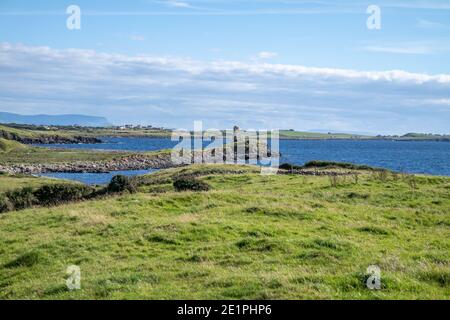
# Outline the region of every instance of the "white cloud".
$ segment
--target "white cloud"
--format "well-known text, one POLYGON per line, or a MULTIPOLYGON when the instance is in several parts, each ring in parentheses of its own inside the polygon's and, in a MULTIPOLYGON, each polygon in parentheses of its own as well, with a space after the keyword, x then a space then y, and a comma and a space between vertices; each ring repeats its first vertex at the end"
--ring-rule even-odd
POLYGON ((449 106, 450 108, 450 98, 442 98, 440 99, 427 99, 420 102, 423 104, 435 105, 442 106, 449 106))
POLYGON ((450 112, 447 104, 427 104, 426 101, 447 102, 450 89, 450 74, 429 75, 398 70, 386 71, 363 71, 344 69, 322 68, 258 62, 248 63, 229 61, 202 62, 184 58, 160 56, 131 56, 76 49, 58 50, 47 47, 37 47, 2 43, 0 49, 0 110, 5 111, 31 113, 86 113, 106 116, 115 123, 135 122, 176 127, 191 128, 193 120, 204 120, 207 127, 230 127, 235 123, 243 127, 290 128, 307 130, 319 128, 338 130, 401 133, 409 131, 448 131, 450 112))
POLYGON ((270 59, 275 58, 279 55, 276 52, 262 51, 258 53, 258 57, 261 59, 270 59))
POLYGON ((190 4, 184 1, 172 0, 168 0, 164 2, 170 7, 181 8, 190 8, 191 6, 190 4))

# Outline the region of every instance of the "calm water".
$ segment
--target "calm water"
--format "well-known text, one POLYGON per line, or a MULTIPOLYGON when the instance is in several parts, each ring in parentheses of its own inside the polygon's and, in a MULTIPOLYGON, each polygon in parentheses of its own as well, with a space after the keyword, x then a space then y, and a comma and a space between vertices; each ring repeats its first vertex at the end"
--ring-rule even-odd
MULTIPOLYGON (((420 173, 450 176, 450 142, 428 142, 410 141, 406 142, 378 140, 363 141, 345 140, 280 140, 281 163, 286 162, 301 165, 308 161, 315 160, 325 160, 349 162, 374 166, 410 173, 420 173)), ((83 148, 113 150, 146 151, 152 151, 171 148, 177 144, 169 139, 159 138, 103 138, 104 143, 98 144, 56 145, 46 145, 50 147, 71 148, 83 148)), ((97 181, 109 181, 110 177, 116 173, 110 174, 52 174, 52 176, 78 180, 90 183, 100 183, 97 181), (90 176, 86 180, 80 175, 90 176)), ((140 174, 140 172, 132 171, 129 175, 140 174)))
POLYGON ((86 184, 93 185, 97 184, 99 185, 104 184, 108 184, 113 176, 118 175, 123 175, 130 176, 147 174, 153 172, 158 171, 155 169, 150 170, 139 170, 117 171, 109 173, 49 173, 41 174, 41 176, 63 179, 79 181, 86 184))
POLYGON ((281 162, 288 162, 298 164, 302 164, 311 160, 327 160, 347 162, 363 164, 411 173, 420 173, 450 176, 450 142, 442 142, 396 141, 374 140, 367 141, 337 140, 323 140, 305 141, 283 140, 280 143, 280 151, 282 154, 281 162))
POLYGON ((104 137, 100 137, 103 143, 95 144, 41 144, 37 146, 41 146, 55 148, 84 149, 109 150, 134 151, 156 151, 164 149, 169 149, 175 146, 178 142, 169 140, 171 138, 126 138, 104 137))

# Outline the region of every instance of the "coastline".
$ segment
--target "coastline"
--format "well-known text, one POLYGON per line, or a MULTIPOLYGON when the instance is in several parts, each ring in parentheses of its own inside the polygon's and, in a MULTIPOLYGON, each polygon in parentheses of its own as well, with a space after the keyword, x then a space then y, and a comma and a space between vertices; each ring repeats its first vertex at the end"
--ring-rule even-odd
POLYGON ((28 174, 51 173, 105 173, 115 171, 140 170, 153 169, 161 169, 175 167, 171 162, 169 153, 159 153, 154 155, 134 154, 116 159, 101 161, 79 161, 60 163, 17 164, 0 165, 0 172, 11 174, 28 174))

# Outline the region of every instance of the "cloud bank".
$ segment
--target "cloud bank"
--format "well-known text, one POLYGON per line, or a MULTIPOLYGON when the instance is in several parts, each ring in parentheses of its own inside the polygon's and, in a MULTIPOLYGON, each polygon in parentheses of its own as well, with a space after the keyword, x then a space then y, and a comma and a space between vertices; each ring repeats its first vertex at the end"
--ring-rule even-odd
POLYGON ((235 124, 248 128, 292 128, 300 130, 323 129, 337 131, 359 131, 379 133, 403 133, 412 131, 450 133, 450 75, 444 74, 433 75, 414 73, 399 70, 385 71, 364 71, 264 63, 259 61, 248 63, 232 61, 201 62, 185 58, 150 56, 132 56, 100 53, 95 51, 74 49, 58 50, 47 47, 37 47, 4 43, 0 47, 0 110, 27 114, 50 113, 54 114, 77 113, 105 116, 114 123, 135 123, 159 125, 174 128, 191 128, 194 120, 203 120, 208 128, 229 128, 235 124))

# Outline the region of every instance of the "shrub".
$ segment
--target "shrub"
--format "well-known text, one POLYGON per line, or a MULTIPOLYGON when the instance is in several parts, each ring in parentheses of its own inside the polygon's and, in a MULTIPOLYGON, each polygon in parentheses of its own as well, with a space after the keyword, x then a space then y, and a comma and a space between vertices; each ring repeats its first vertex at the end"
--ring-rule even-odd
POLYGON ((0 213, 6 212, 14 210, 14 206, 11 202, 6 196, 2 195, 0 197, 0 213))
POLYGON ((52 205, 65 202, 76 201, 84 199, 92 193, 93 189, 89 187, 84 185, 72 184, 55 184, 53 185, 45 185, 36 190, 34 194, 40 204, 45 205, 52 205))
POLYGON ((328 176, 331 186, 333 187, 337 187, 339 183, 340 180, 338 176, 336 175, 330 175, 328 176))
POLYGON ((279 166, 279 169, 292 171, 293 170, 302 169, 302 167, 300 166, 295 165, 288 163, 284 163, 279 166))
POLYGON ((11 191, 6 192, 5 196, 6 196, 12 205, 12 206, 15 210, 19 210, 23 209, 28 208, 36 204, 37 200, 34 195, 33 190, 32 188, 27 187, 22 189, 11 191))
POLYGON ((414 174, 410 174, 412 175, 406 175, 406 181, 411 188, 412 189, 417 189, 417 187, 416 178, 414 174))
POLYGON ((111 180, 111 181, 107 187, 107 191, 113 193, 118 193, 127 191, 131 193, 135 193, 137 190, 137 186, 135 182, 130 178, 126 176, 122 175, 115 175, 111 180))
POLYGON ((376 179, 377 179, 383 182, 387 181, 388 177, 388 170, 379 170, 375 172, 375 175, 376 179))
POLYGON ((356 184, 358 184, 359 180, 359 174, 357 173, 355 173, 351 176, 353 176, 354 182, 356 184))
POLYGON ((176 191, 189 191, 187 190, 196 191, 207 191, 211 188, 208 184, 193 177, 179 177, 174 180, 174 181, 173 185, 176 191))
POLYGON ((378 168, 372 167, 371 166, 355 164, 342 162, 327 161, 323 161, 315 160, 314 161, 310 161, 305 164, 304 167, 307 168, 313 167, 330 168, 340 168, 354 170, 379 170, 378 168))

